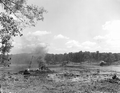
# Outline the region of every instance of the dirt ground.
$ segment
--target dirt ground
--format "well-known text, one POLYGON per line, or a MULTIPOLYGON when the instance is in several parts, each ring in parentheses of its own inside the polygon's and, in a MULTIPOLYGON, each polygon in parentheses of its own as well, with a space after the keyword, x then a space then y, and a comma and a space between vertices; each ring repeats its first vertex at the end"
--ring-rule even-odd
POLYGON ((51 68, 51 70, 55 70, 55 73, 39 73, 36 75, 26 75, 26 76, 19 74, 15 74, 6 72, 6 74, 4 73, 6 75, 0 75, 1 92, 4 93, 120 93, 120 80, 113 80, 112 77, 115 74, 117 74, 118 78, 120 77, 120 72, 119 74, 118 70, 112 69, 111 71, 111 67, 94 67, 76 66, 78 67, 73 66, 72 67, 68 67, 62 68, 64 67, 51 68))

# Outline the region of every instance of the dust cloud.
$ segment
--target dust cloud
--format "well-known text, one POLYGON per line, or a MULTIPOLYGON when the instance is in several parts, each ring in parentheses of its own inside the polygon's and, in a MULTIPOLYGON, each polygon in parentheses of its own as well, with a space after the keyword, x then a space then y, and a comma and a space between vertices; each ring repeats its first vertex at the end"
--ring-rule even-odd
POLYGON ((44 59, 46 55, 47 51, 47 47, 45 47, 38 45, 40 46, 36 46, 34 49, 30 50, 32 52, 26 53, 15 54, 11 56, 11 65, 12 69, 17 71, 25 69, 29 67, 31 61, 31 68, 38 68, 39 57, 42 61, 42 63, 43 61, 45 65, 46 64, 44 59))
MULTIPOLYGON (((35 32, 30 32, 32 33, 28 33, 21 37, 20 40, 19 45, 20 43, 20 48, 18 53, 20 54, 16 54, 12 55, 11 60, 12 65, 11 63, 11 65, 13 68, 22 69, 28 68, 29 65, 32 60, 32 62, 31 67, 34 68, 38 67, 38 58, 40 58, 44 63, 45 61, 44 59, 48 50, 47 45, 43 42, 42 41, 42 37, 38 36, 37 36, 33 34, 35 32)), ((16 46, 15 44, 14 46, 16 46)))

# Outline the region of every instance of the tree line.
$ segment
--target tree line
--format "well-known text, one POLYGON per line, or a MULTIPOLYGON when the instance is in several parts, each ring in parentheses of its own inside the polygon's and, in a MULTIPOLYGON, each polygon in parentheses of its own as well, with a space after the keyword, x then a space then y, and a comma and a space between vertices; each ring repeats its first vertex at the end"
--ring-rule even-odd
POLYGON ((112 52, 107 53, 103 52, 105 53, 101 53, 98 51, 94 52, 84 51, 86 52, 80 51, 78 52, 73 52, 75 53, 69 52, 71 53, 57 54, 47 54, 45 58, 47 64, 56 64, 64 62, 62 61, 72 62, 79 63, 87 61, 90 62, 96 62, 105 61, 108 65, 112 63, 120 60, 120 53, 110 53, 112 52))

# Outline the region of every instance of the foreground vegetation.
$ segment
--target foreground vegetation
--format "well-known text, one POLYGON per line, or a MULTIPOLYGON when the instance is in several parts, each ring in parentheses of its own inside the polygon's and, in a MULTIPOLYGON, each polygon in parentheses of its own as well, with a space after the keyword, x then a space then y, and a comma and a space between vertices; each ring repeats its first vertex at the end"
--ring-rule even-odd
POLYGON ((50 69, 56 71, 53 73, 45 73, 39 72, 35 75, 23 75, 19 73, 10 73, 6 72, 6 74, 2 77, 0 77, 1 91, 2 89, 3 93, 119 93, 120 91, 120 80, 118 79, 119 80, 112 79, 113 74, 116 73, 119 78, 120 74, 118 72, 112 71, 107 70, 102 67, 102 69, 99 69, 94 66, 93 67, 89 67, 84 65, 80 66, 62 67, 50 67, 50 69))

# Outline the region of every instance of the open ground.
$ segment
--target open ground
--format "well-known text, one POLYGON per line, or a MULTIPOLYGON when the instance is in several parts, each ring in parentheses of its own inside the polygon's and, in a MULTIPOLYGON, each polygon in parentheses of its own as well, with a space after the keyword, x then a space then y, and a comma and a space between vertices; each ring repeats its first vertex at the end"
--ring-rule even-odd
MULTIPOLYGON (((57 66, 49 66, 49 68, 54 72, 48 73, 44 73, 40 72, 35 75, 23 75, 19 73, 12 72, 11 69, 9 69, 4 72, 5 76, 1 75, 2 76, 0 80, 1 87, 1 91, 4 93, 120 93, 120 81, 118 80, 113 80, 112 78, 114 74, 117 74, 118 79, 120 76, 120 72, 119 74, 120 68, 119 66, 108 66, 102 67, 94 65, 86 64, 79 64, 75 65, 72 64, 65 67, 57 66), (9 71, 10 73, 7 72, 9 71)), ((1 72, 3 72, 2 69, 1 67, 1 72)))

